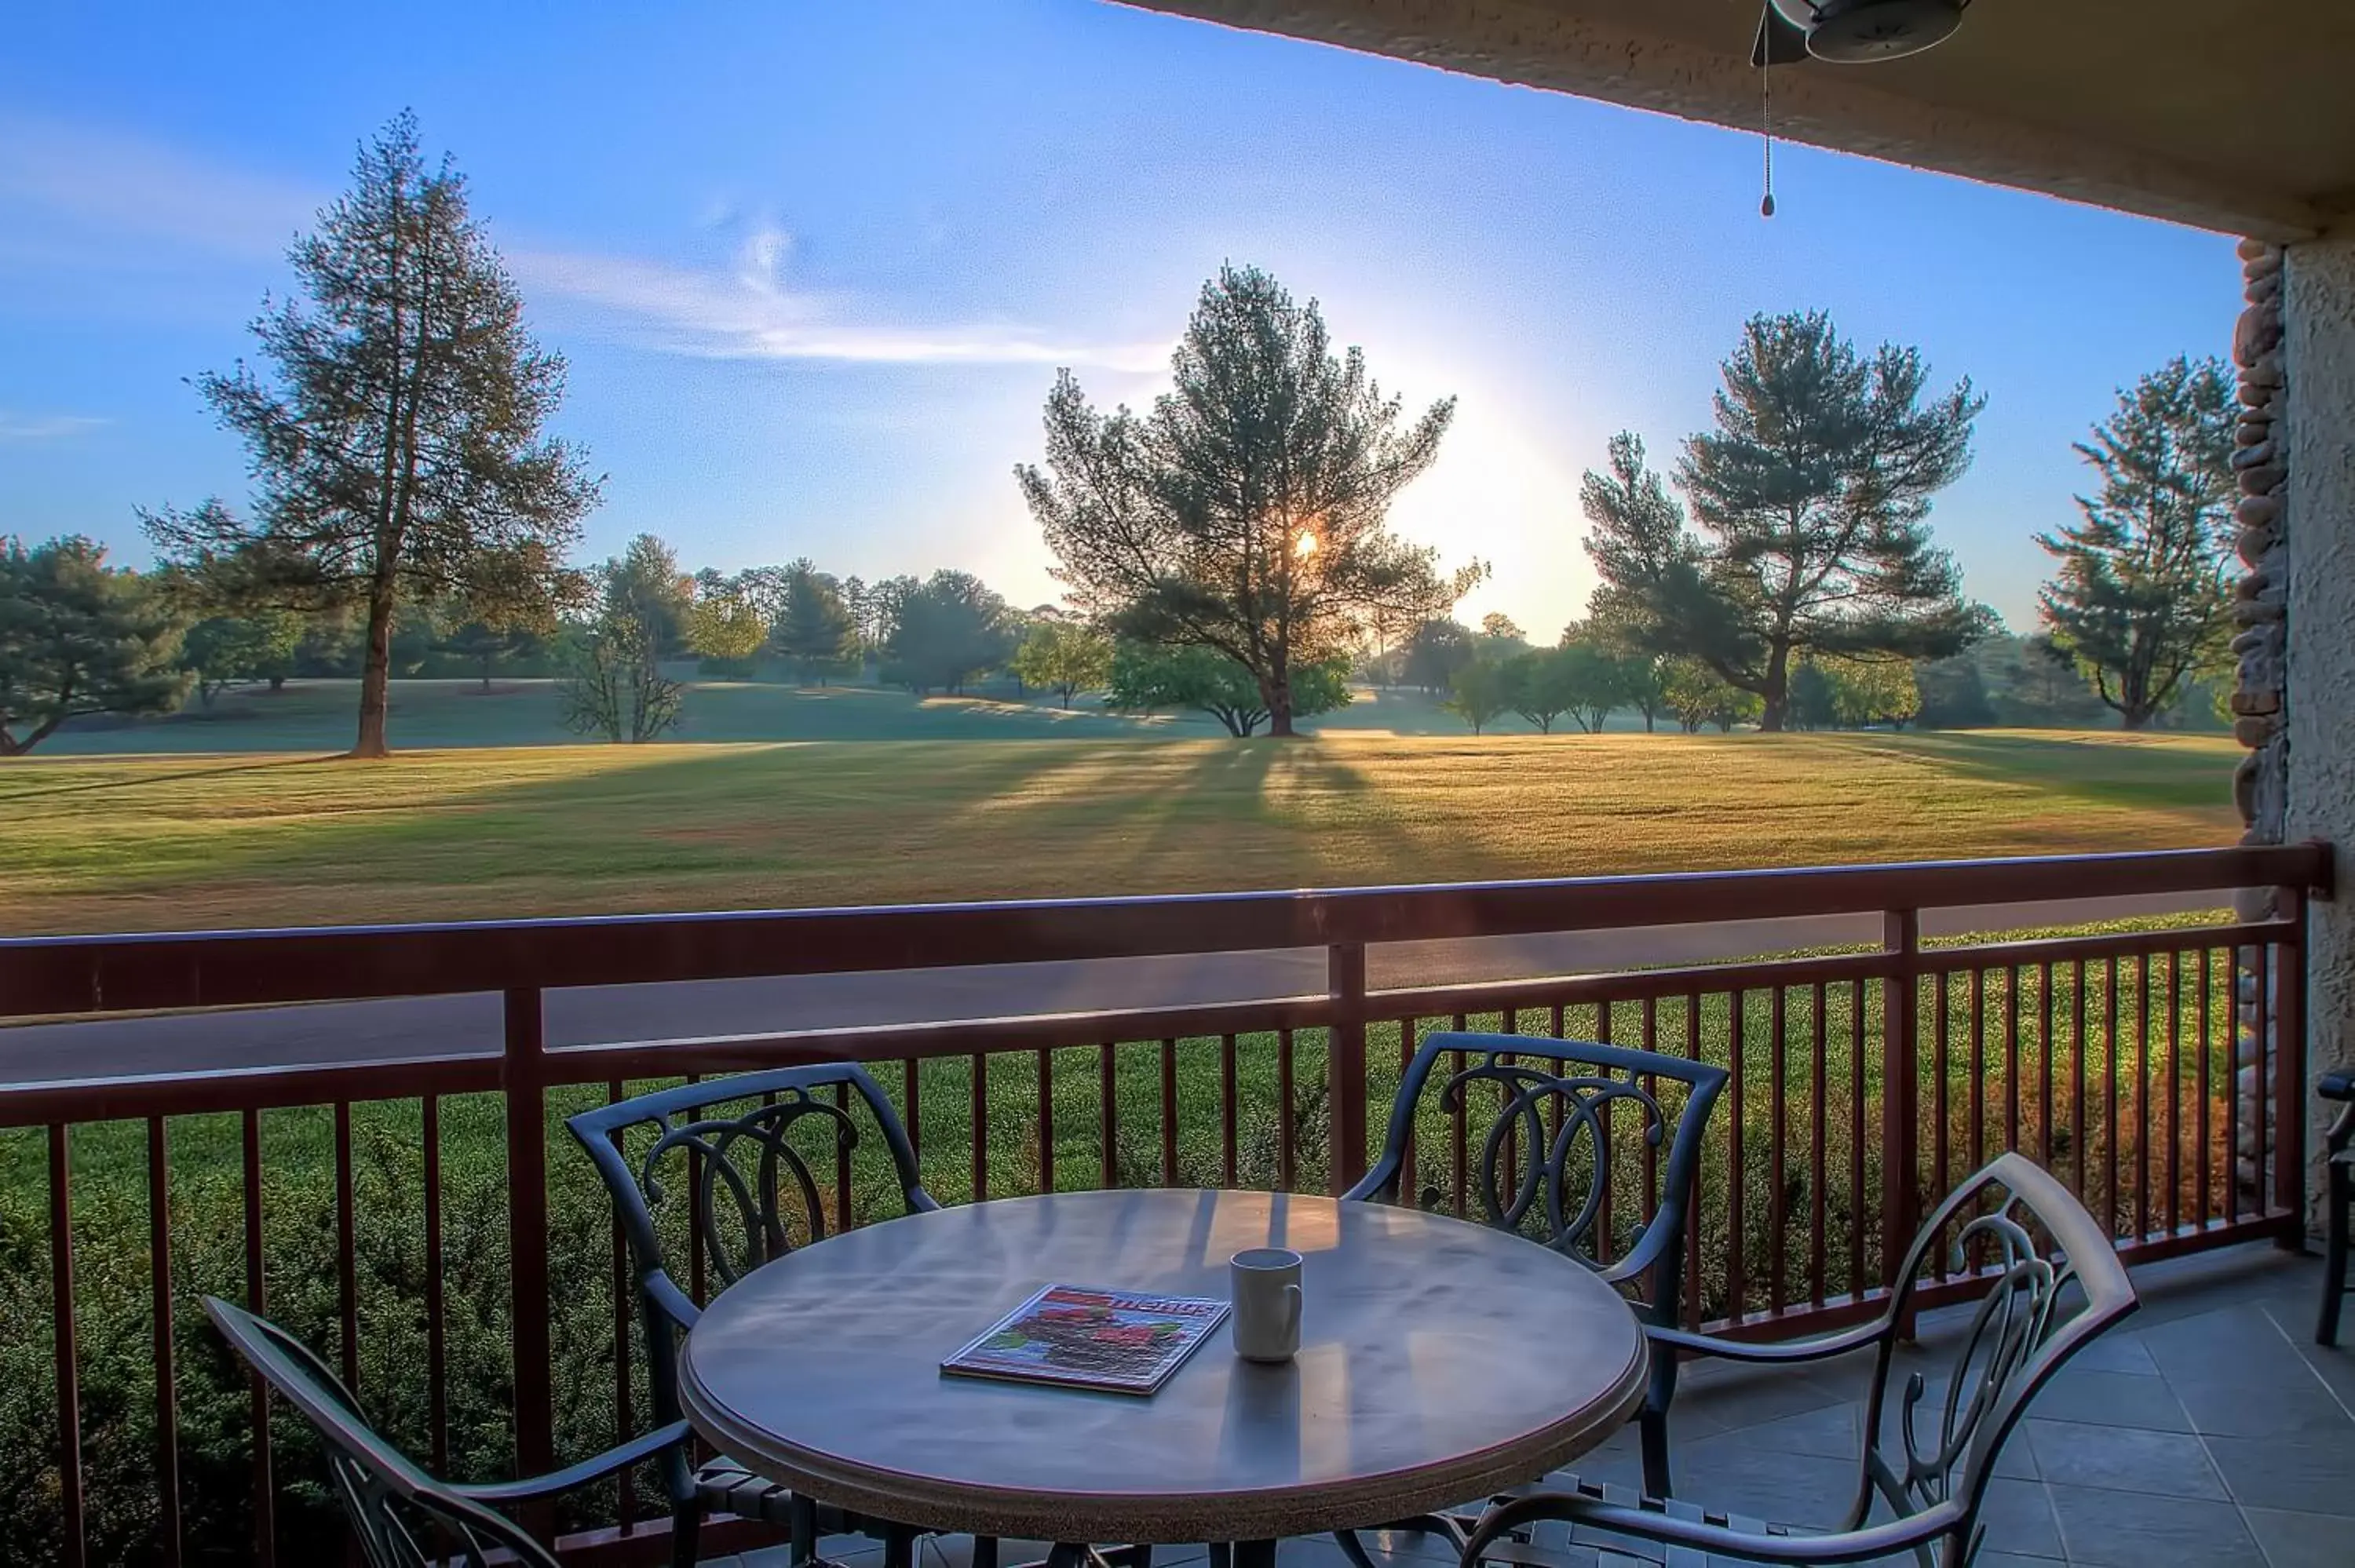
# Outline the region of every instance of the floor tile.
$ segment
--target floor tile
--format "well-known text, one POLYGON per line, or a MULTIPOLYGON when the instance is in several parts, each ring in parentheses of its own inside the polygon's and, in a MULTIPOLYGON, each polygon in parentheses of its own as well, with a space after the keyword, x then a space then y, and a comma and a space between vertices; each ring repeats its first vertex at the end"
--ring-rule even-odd
POLYGON ((2196 1436, 2033 1419, 2025 1423, 2041 1472, 2047 1482, 2186 1498, 2224 1499, 2228 1494, 2196 1436))
POLYGON ((2036 1418, 2182 1433, 2194 1428, 2167 1381, 2156 1374, 2083 1371, 2073 1367, 2054 1376, 2036 1395, 2030 1408, 2036 1418))
POLYGON ((2265 1568, 2263 1556, 2235 1508, 2227 1503, 2056 1485, 2049 1489, 2069 1563, 2094 1568, 2157 1568, 2160 1565, 2198 1564, 2200 1568, 2265 1568))
POLYGON ((1784 1449, 1791 1452, 1857 1461, 1860 1455, 1860 1414, 1856 1404, 1844 1403, 1741 1428, 1739 1435, 1761 1446, 1784 1449))
POLYGON ((2081 1349, 2067 1364, 2070 1371, 2132 1373, 2156 1373, 2159 1369, 2139 1334, 2114 1330, 2081 1349))
POLYGON ((2206 1445, 2233 1497, 2243 1505, 2355 1517, 2355 1433, 2257 1437, 2211 1437, 2206 1445))
POLYGON ((1987 1549, 2035 1557, 2057 1558, 2062 1555, 2063 1546, 2047 1489, 2041 1482, 1994 1478, 1981 1505, 1987 1549))
POLYGON ((2252 1437, 2313 1433, 2355 1433, 2355 1418, 2318 1377, 2306 1385, 2286 1384, 2254 1385, 2235 1381, 2215 1382, 2169 1379, 2174 1393, 2199 1432, 2207 1435, 2252 1437))
POLYGON ((2299 1383, 2307 1372, 2303 1357, 2273 1320, 2255 1307, 2236 1305, 2144 1330, 2142 1338, 2163 1374, 2213 1381, 2234 1379, 2264 1383, 2299 1383))
POLYGON ((1827 1530, 1839 1523, 1851 1505, 1859 1482, 1855 1461, 1792 1452, 1745 1442, 1743 1434, 1733 1433, 1687 1445, 1678 1456, 1678 1494, 1709 1510, 1747 1515, 1770 1521, 1827 1530))
POLYGON ((2345 1568, 2355 1560, 2355 1528, 2344 1518, 2305 1512, 2247 1509, 2243 1513, 2271 1568, 2345 1568))

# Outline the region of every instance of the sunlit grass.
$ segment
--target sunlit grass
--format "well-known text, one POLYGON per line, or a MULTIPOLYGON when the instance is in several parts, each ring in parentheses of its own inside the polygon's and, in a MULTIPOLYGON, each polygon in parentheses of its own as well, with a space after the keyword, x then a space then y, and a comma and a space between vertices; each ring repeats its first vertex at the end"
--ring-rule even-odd
POLYGON ((2216 737, 1977 734, 1950 736, 1804 735, 1401 737, 1331 735, 1307 741, 983 741, 489 748, 410 752, 376 765, 291 757, 37 758, 0 767, 0 919, 11 932, 240 926, 1420 882, 2150 848, 2228 842, 2230 742, 2216 737))

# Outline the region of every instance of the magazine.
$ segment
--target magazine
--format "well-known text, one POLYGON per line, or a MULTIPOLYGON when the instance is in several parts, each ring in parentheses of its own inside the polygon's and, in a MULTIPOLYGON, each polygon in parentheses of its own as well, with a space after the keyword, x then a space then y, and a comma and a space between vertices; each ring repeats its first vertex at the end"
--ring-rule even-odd
POLYGON ((1230 1312, 1224 1300, 1052 1284, 1045 1287, 940 1365, 947 1374, 1038 1383, 1143 1395, 1154 1393, 1230 1312))

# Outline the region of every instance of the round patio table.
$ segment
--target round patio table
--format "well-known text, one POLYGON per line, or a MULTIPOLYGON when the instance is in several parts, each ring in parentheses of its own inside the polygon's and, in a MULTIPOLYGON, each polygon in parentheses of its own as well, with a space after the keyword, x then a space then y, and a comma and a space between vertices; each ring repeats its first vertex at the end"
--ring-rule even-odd
POLYGON ((1487 1226, 1376 1203, 1248 1192, 1119 1190, 1015 1198, 917 1214, 848 1232, 764 1265, 718 1297, 686 1338, 681 1401, 698 1433, 739 1463, 818 1501, 935 1529, 1052 1542, 1263 1542, 1284 1536, 1380 1526, 1531 1481, 1606 1439, 1640 1404, 1648 1364, 1645 1339, 1629 1306, 1578 1261, 1487 1226), (1223 1324, 1149 1397, 944 1375, 939 1363, 1050 1282, 1226 1298, 1228 1258, 1253 1246, 1287 1246, 1304 1255, 1301 1350, 1290 1364, 1241 1361, 1223 1324))

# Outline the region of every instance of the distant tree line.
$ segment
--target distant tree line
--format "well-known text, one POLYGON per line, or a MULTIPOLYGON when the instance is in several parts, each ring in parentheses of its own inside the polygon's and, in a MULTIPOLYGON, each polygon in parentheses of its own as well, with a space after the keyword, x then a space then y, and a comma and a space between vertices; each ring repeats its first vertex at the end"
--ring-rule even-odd
POLYGON ((1071 705, 1085 692, 1126 711, 1197 710, 1238 735, 1293 736, 1299 721, 1348 703, 1353 680, 1422 687, 1478 730, 1515 715, 1540 731, 1598 730, 1617 712, 1687 730, 2089 722, 2109 713, 2126 728, 2208 719, 2229 680, 2232 384, 2221 362, 2179 358, 2141 378, 2076 448, 2096 479, 2073 520, 2035 537, 2053 562, 2032 640, 2006 634, 1930 532, 1932 501, 1966 471, 1982 399, 1966 378, 1941 388, 1914 348, 1857 349, 1821 312, 1756 315, 1724 362, 1709 427, 1686 437, 1665 474, 1633 431, 1616 435, 1579 494, 1597 582, 1584 617, 1543 648, 1499 614, 1469 630, 1453 613, 1487 568, 1409 544, 1389 527, 1391 505, 1435 460, 1455 412, 1450 397, 1413 413, 1374 381, 1360 349, 1334 347, 1320 311, 1256 268, 1226 266, 1204 286, 1171 361, 1172 387, 1143 411, 1097 409, 1068 370, 1047 396, 1043 460, 1014 475, 1065 587, 1066 605, 1022 611, 965 571, 866 581, 795 561, 691 573, 650 533, 595 567, 570 564, 602 484, 579 450, 544 430, 563 396, 566 365, 524 330, 521 300, 447 158, 430 165, 407 113, 360 149, 350 185, 289 252, 299 288, 253 323, 258 360, 196 381, 219 423, 245 444, 255 484, 243 512, 217 498, 142 514, 161 564, 148 575, 120 570, 87 538, 0 539, 0 756, 27 751, 78 717, 208 708, 229 688, 318 675, 357 679, 357 757, 388 750, 388 682, 396 675, 559 675, 574 727, 617 740, 646 740, 677 723, 686 659, 704 679, 752 678, 779 664, 805 685, 857 678, 954 695, 996 674, 1071 705))

